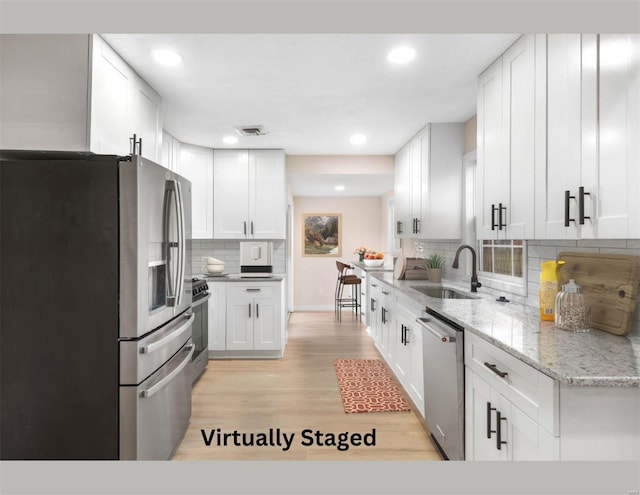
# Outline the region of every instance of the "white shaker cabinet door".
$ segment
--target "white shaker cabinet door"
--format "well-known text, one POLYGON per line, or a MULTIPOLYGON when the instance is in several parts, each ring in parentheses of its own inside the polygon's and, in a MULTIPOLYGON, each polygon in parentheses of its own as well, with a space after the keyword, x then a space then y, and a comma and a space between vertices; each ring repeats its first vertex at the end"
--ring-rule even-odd
POLYGON ((583 35, 583 69, 585 74, 583 88, 583 174, 581 185, 588 194, 584 199, 585 215, 590 217, 581 228, 581 237, 585 238, 622 239, 640 237, 640 34, 600 34, 596 35, 583 35))
POLYGON ((255 239, 284 239, 286 235, 285 229, 286 225, 286 180, 285 155, 283 150, 249 150, 249 192, 248 237, 255 239))
POLYGON ((534 239, 534 187, 535 155, 534 143, 535 131, 535 39, 533 35, 524 35, 502 57, 503 136, 504 140, 502 157, 504 169, 508 175, 508 188, 504 193, 502 214, 506 239, 534 239))
POLYGON ((479 76, 478 81, 477 126, 477 142, 478 146, 477 157, 476 196, 477 234, 478 239, 496 239, 501 231, 498 229, 499 205, 504 201, 505 177, 502 154, 504 141, 503 136, 502 116, 503 112, 502 83, 502 59, 500 58, 479 76))
POLYGON ((411 191, 410 148, 409 143, 397 152, 394 158, 394 215, 396 224, 394 227, 397 237, 404 238, 410 236, 412 223, 411 220, 411 203, 410 199, 411 191))
POLYGON ((129 116, 132 111, 132 95, 130 89, 134 75, 130 68, 124 62, 99 36, 93 36, 93 47, 91 97, 90 151, 102 154, 110 154, 125 155, 130 153, 129 130, 129 116))
POLYGON ((282 330, 278 315, 278 304, 276 299, 270 298, 257 299, 254 300, 254 350, 276 350, 282 348, 282 330))
POLYGON ((186 144, 182 144, 180 152, 180 162, 177 168, 177 173, 188 179, 192 184, 192 239, 211 239, 213 235, 213 153, 211 149, 186 144))
POLYGON ((226 350, 254 350, 254 330, 253 317, 254 311, 252 298, 247 298, 229 297, 227 301, 227 321, 226 350))
POLYGON ((243 239, 247 237, 249 226, 249 179, 248 150, 214 150, 214 174, 213 178, 214 196, 214 239, 243 239))

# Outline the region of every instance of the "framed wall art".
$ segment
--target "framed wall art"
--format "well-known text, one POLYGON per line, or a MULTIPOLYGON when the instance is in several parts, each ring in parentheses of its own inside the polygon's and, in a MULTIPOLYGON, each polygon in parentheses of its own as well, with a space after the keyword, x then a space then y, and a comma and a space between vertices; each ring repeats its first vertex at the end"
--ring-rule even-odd
POLYGON ((342 218, 340 213, 302 213, 303 234, 302 245, 302 256, 319 257, 340 257, 342 246, 342 218))

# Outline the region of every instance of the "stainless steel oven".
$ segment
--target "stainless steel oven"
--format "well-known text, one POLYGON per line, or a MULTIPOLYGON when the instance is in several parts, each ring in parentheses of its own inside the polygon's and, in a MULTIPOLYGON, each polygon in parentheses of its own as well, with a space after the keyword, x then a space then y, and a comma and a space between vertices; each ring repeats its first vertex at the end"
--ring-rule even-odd
POLYGON ((208 285, 205 280, 194 278, 192 281, 192 291, 193 297, 192 310, 194 317, 194 321, 192 327, 192 340, 194 347, 194 351, 192 359, 192 379, 193 385, 197 381, 204 372, 208 364, 208 332, 209 310, 208 302, 211 296, 208 290, 208 285))

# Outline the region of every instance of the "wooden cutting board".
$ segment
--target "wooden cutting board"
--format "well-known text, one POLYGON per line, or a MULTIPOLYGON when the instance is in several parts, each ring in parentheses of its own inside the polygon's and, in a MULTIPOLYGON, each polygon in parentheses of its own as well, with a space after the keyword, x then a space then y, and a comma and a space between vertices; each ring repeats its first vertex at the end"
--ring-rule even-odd
POLYGON ((635 308, 638 301, 638 296, 640 281, 640 256, 588 253, 560 252, 557 259, 566 262, 559 270, 559 276, 561 284, 567 283, 569 279, 574 279, 588 296, 591 307, 591 328, 602 330, 617 335, 627 335, 630 331, 633 323, 635 308))

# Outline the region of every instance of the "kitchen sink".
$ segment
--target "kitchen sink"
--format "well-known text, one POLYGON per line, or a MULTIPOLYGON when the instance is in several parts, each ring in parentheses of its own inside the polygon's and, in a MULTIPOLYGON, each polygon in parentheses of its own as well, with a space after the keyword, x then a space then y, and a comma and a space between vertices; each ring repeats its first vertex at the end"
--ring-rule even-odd
POLYGON ((476 299, 476 297, 460 292, 450 288, 444 287, 434 287, 416 286, 412 286, 411 288, 424 294, 430 297, 444 299, 476 299))

